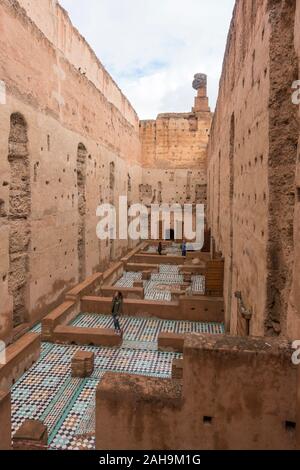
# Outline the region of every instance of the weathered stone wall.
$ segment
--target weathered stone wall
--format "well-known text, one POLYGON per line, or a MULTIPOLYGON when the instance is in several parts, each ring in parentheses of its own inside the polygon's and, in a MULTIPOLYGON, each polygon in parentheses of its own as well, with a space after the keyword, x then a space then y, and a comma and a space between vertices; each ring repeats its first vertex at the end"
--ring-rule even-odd
POLYGON ((0 390, 0 420, 1 424, 0 429, 0 451, 7 450, 11 450, 11 398, 10 393, 0 390))
POLYGON ((298 429, 299 409, 300 404, 296 394, 300 384, 297 366, 293 366, 291 359, 292 352, 287 341, 240 338, 228 336, 187 335, 184 343, 183 360, 183 380, 157 379, 119 374, 106 374, 98 387, 96 397, 96 449, 103 450, 108 448, 119 449, 149 449, 172 450, 189 449, 220 450, 275 450, 298 449, 300 444, 298 429))
POLYGON ((291 84, 297 77, 298 65, 294 47, 295 1, 276 0, 261 0, 250 2, 237 0, 227 43, 216 113, 213 121, 208 153, 208 183, 209 219, 216 245, 225 258, 225 296, 227 324, 232 333, 244 334, 245 330, 245 321, 240 314, 234 293, 240 290, 245 306, 253 312, 249 332, 254 335, 272 335, 287 334, 293 336, 287 323, 287 313, 291 290, 294 255, 293 224, 295 204, 295 171, 297 152, 298 128, 296 109, 291 100, 291 84))
MULTIPOLYGON (((296 200, 295 202, 294 225, 294 234, 293 271, 293 276, 292 287, 288 312, 288 332, 289 336, 298 339, 300 338, 300 134, 299 134, 297 158, 296 162, 295 195, 296 200)), ((299 2, 296 2, 296 8, 295 27, 294 31, 295 35, 295 47, 298 60, 298 75, 297 79, 300 79, 300 6, 299 2)), ((299 118, 300 107, 298 107, 298 116, 299 118)))
POLYGON ((140 122, 140 132, 142 148, 143 176, 143 182, 140 187, 140 199, 144 204, 159 203, 206 203, 206 197, 207 174, 206 167, 207 146, 212 116, 209 108, 206 93, 206 76, 204 85, 199 88, 194 107, 191 113, 177 113, 161 114, 154 120, 140 122))
MULTIPOLYGON (((5 105, 0 104, 0 275, 0 338, 9 340, 12 334, 13 310, 16 325, 22 320, 31 323, 36 321, 62 300, 63 295, 83 277, 105 268, 112 254, 109 243, 99 241, 96 235, 96 209, 100 202, 107 202, 111 199, 110 168, 114 163, 114 200, 127 193, 130 176, 130 197, 137 201, 139 197, 139 186, 142 180, 139 123, 136 114, 84 41, 74 29, 63 10, 50 1, 23 1, 32 18, 28 17, 17 1, 0 0, 0 80, 5 81, 7 94, 5 105), (77 47, 77 59, 86 60, 87 74, 81 74, 73 54, 77 47), (63 49, 61 43, 61 21, 66 27, 63 49), (95 73, 102 85, 90 77, 87 73, 95 73)), ((128 248, 128 242, 114 242, 113 257, 121 256, 128 248)))
POLYGON ((59 5, 58 0, 19 0, 19 4, 25 9, 28 15, 60 53, 64 57, 78 70, 88 78, 105 97, 108 101, 114 105, 128 121, 134 126, 138 125, 138 116, 128 100, 123 94, 115 82, 105 69, 87 42, 72 24, 67 12, 59 5))

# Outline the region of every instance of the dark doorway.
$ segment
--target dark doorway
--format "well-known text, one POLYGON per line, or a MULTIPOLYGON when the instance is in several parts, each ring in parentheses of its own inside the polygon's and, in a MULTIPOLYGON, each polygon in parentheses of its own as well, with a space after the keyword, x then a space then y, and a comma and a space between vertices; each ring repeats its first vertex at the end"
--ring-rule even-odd
POLYGON ((169 240, 174 241, 175 239, 175 230, 173 229, 169 229, 171 230, 167 230, 166 233, 166 240, 169 240))

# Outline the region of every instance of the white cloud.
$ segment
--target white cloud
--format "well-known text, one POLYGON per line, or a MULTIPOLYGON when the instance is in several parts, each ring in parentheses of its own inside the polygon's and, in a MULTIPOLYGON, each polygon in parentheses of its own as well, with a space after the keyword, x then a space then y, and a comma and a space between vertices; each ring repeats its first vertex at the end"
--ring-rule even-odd
POLYGON ((92 47, 103 64, 119 85, 137 111, 141 119, 155 118, 158 113, 188 111, 192 106, 195 93, 191 85, 194 73, 201 72, 208 74, 208 89, 211 105, 214 107, 218 91, 218 85, 226 43, 226 39, 233 8, 234 0, 87 0, 59 0, 63 7, 68 11, 73 22, 92 47))

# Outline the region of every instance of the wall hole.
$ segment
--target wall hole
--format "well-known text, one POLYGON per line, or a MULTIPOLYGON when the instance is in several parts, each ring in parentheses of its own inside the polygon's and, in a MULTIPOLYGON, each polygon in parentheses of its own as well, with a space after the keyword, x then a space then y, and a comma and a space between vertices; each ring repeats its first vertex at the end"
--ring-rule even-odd
POLYGON ((209 426, 211 426, 213 422, 213 418, 209 416, 204 416, 203 419, 203 424, 209 426))

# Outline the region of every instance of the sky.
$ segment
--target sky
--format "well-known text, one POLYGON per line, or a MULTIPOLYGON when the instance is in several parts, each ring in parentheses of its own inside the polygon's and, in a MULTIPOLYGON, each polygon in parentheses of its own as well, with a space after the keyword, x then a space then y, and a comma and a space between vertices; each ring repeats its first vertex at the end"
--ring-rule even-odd
POLYGON ((192 88, 194 73, 206 73, 208 77, 208 92, 212 110, 216 102, 227 36, 235 0, 59 0, 60 4, 67 10, 73 23, 89 43, 104 66, 130 101, 141 119, 155 119, 158 114, 164 112, 187 112, 191 109, 196 92, 192 88))

